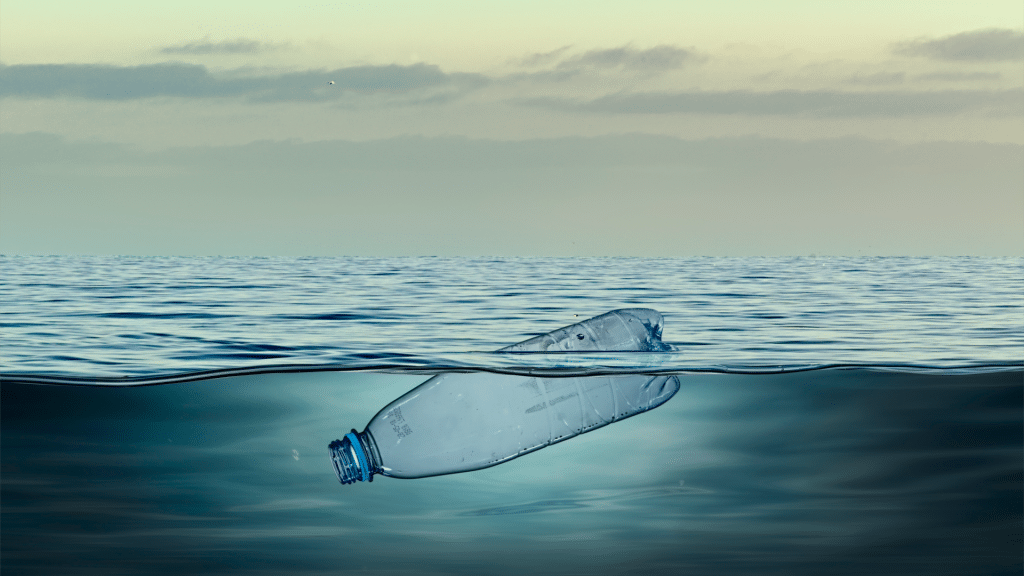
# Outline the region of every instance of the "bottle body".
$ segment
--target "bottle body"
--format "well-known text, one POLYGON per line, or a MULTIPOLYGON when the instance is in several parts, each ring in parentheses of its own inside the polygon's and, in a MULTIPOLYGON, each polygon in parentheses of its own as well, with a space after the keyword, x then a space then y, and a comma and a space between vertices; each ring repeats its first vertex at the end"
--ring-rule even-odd
POLYGON ((615 310, 498 350, 498 352, 574 352, 593 351, 610 352, 621 351, 648 352, 667 351, 672 348, 661 341, 663 322, 662 314, 654 310, 638 308, 615 310))
MULTIPOLYGON (((331 457, 340 482, 371 481, 375 473, 398 478, 418 478, 470 471, 488 467, 659 406, 676 394, 681 384, 675 376, 624 375, 546 378, 480 372, 438 374, 389 404, 376 415, 361 434, 355 430, 329 445, 331 457)), ((662 315, 655 310, 622 308, 498 350, 506 353, 606 351, 652 352, 672 349, 661 341, 662 315)))
MULTIPOLYGON (((678 391, 680 384, 675 376, 622 375, 563 378, 538 378, 487 373, 447 373, 433 377, 385 407, 371 421, 363 433, 346 435, 352 452, 362 449, 366 468, 354 471, 347 476, 351 481, 370 480, 375 473, 398 478, 419 478, 482 469, 660 406, 678 391)), ((352 459, 362 466, 358 452, 352 459)), ((332 455, 342 449, 332 444, 332 455)))

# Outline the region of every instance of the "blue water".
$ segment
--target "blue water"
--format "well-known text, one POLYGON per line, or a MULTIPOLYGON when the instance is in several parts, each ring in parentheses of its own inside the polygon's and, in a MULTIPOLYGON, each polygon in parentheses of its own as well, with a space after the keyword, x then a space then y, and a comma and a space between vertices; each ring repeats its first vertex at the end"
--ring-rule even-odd
MULTIPOLYGON (((620 307, 647 307, 659 310, 666 318, 665 341, 676 345, 680 353, 657 360, 674 367, 907 363, 946 367, 1024 359, 1024 258, 693 258, 671 259, 613 258, 232 258, 20 257, 0 256, 0 372, 88 376, 146 376, 273 364, 327 364, 372 368, 384 362, 413 367, 460 365, 491 367, 510 360, 478 354, 620 307)), ((617 364, 632 367, 632 359, 617 364)))
POLYGON ((7 257, 0 258, 0 565, 4 574, 125 574, 179 573, 591 574, 1020 574, 1022 570, 1022 473, 1024 457, 1024 260, 1017 258, 488 259, 7 257), (675 372, 683 387, 666 405, 486 470, 432 478, 338 485, 326 446, 435 372, 452 369, 563 375, 616 372, 675 372), (664 339, 676 348, 670 353, 508 356, 489 351, 615 308, 653 307, 665 315, 664 339))

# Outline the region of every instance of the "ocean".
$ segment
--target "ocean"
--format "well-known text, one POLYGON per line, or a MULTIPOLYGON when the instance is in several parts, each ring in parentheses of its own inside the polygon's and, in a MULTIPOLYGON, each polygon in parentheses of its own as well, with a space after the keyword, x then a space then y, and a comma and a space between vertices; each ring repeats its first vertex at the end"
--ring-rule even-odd
POLYGON ((7 574, 801 574, 1020 574, 1024 568, 1024 290, 1024 258, 251 258, 2 256, 0 274, 0 569, 7 574), (339 484, 326 446, 352 429, 362 430, 380 409, 437 373, 561 379, 649 374, 675 376, 680 390, 662 406, 492 467, 451 475, 339 484), (660 310, 669 351, 499 354, 498 349, 621 307, 660 310))

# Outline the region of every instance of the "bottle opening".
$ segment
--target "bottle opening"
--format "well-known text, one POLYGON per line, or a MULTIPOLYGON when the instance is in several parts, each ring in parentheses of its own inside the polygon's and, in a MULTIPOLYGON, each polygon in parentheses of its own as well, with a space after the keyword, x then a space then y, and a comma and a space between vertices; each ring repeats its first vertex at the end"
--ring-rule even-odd
POLYGON ((332 461, 339 480, 343 484, 350 484, 359 481, 371 481, 372 475, 368 460, 354 428, 350 433, 346 434, 343 439, 333 441, 329 446, 332 461))

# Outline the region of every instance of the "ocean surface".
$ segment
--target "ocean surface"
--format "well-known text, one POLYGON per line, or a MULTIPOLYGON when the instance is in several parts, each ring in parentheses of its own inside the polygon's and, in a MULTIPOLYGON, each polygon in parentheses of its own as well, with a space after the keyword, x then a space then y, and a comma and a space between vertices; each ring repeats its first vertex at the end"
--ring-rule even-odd
POLYGON ((7 574, 1021 574, 1024 569, 1024 258, 191 258, 2 256, 0 271, 0 571, 7 574), (620 374, 674 374, 681 390, 663 406, 484 470, 414 480, 386 478, 340 486, 328 456, 327 443, 367 424, 379 410, 431 376, 448 371, 559 378, 620 374), (611 310, 653 307, 663 314, 667 352, 625 353, 495 354, 494 350, 611 310))

